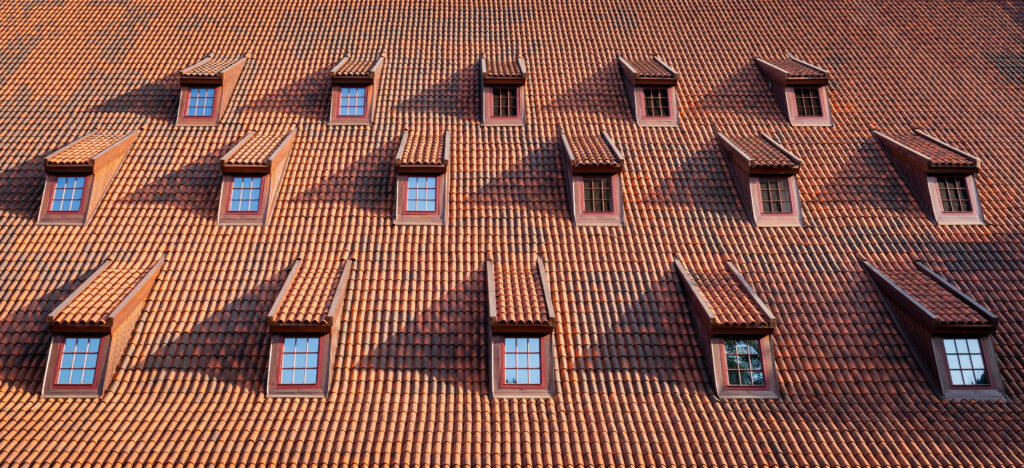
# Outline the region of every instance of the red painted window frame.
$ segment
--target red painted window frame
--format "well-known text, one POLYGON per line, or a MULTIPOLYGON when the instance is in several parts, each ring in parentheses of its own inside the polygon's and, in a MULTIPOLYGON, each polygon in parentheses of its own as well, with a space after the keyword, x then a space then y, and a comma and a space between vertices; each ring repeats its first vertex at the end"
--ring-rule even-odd
POLYGON ((265 184, 267 177, 264 175, 244 175, 241 174, 237 175, 224 176, 230 178, 228 191, 229 195, 225 209, 226 213, 238 215, 255 215, 264 213, 265 184), (257 204, 257 210, 252 211, 248 210, 231 210, 231 203, 233 200, 233 192, 235 181, 240 178, 254 178, 260 180, 259 196, 257 204))
POLYGON ((489 111, 491 119, 501 120, 503 119, 520 120, 520 102, 519 97, 521 85, 495 85, 490 87, 490 91, 489 95, 490 99, 487 108, 489 111), (499 116, 494 114, 494 102, 496 91, 499 89, 507 89, 512 90, 516 101, 515 110, 515 115, 505 116, 499 116))
POLYGON ((609 215, 618 213, 618 207, 619 203, 617 190, 613 175, 595 174, 582 174, 580 179, 581 189, 581 212, 586 215, 609 215), (587 179, 607 179, 610 190, 611 209, 606 211, 587 210, 586 195, 587 192, 585 186, 587 179))
POLYGON ((212 125, 216 124, 219 118, 220 110, 220 101, 222 90, 222 85, 182 85, 179 105, 178 124, 212 125), (213 106, 210 116, 188 116, 189 100, 190 93, 192 89, 208 89, 210 88, 214 89, 213 106))
POLYGON ((326 349, 330 339, 330 334, 276 334, 274 338, 273 346, 275 347, 276 360, 275 364, 273 381, 275 389, 279 391, 300 390, 319 390, 323 388, 325 375, 327 369, 326 354, 326 349), (285 338, 318 338, 317 375, 316 382, 312 384, 285 384, 281 383, 281 379, 283 370, 283 357, 284 355, 283 346, 285 338))
POLYGON ((826 108, 823 104, 822 94, 820 86, 792 86, 794 99, 794 104, 795 117, 803 119, 816 119, 825 117, 826 108), (817 105, 820 115, 800 115, 800 97, 796 94, 802 90, 813 91, 817 100, 817 105))
POLYGON ((506 126, 519 126, 525 124, 524 84, 502 84, 500 85, 484 85, 483 90, 483 106, 484 110, 483 121, 483 125, 506 126), (495 116, 493 110, 494 88, 514 88, 516 93, 516 110, 517 114, 514 116, 495 116))
POLYGON ((791 85, 784 87, 783 94, 785 101, 785 111, 791 125, 798 126, 833 126, 831 103, 828 97, 827 85, 791 85), (798 107, 796 97, 796 88, 817 88, 819 103, 822 112, 822 116, 800 116, 798 112, 798 107))
POLYGON ((761 337, 739 336, 728 336, 722 338, 721 342, 717 344, 720 347, 723 382, 723 387, 728 390, 748 390, 755 391, 768 390, 769 386, 769 376, 766 369, 764 355, 761 343, 761 337), (726 342, 729 341, 739 341, 737 340, 751 341, 755 342, 761 361, 761 370, 763 381, 763 385, 736 385, 730 384, 728 375, 729 369, 728 364, 726 342))
POLYGON ((530 333, 505 333, 496 335, 495 352, 497 354, 496 363, 496 370, 497 386, 500 389, 517 390, 545 390, 549 388, 550 381, 549 376, 551 372, 551 355, 550 334, 530 333), (541 366, 540 371, 541 379, 539 384, 510 384, 506 383, 504 378, 505 372, 505 338, 539 338, 540 360, 541 366))
POLYGON ((55 351, 56 357, 51 370, 50 381, 50 388, 57 390, 69 390, 98 389, 99 383, 104 377, 101 372, 105 372, 105 367, 104 362, 108 344, 105 335, 75 334, 77 335, 59 335, 54 337, 55 341, 55 351), (63 359, 65 342, 69 338, 99 338, 93 384, 61 384, 57 382, 61 368, 61 363, 63 359))
POLYGON ((967 215, 975 212, 975 201, 971 190, 970 175, 952 174, 947 175, 935 175, 936 185, 936 191, 938 202, 938 207, 940 212, 945 215, 967 215), (949 179, 952 178, 963 179, 964 191, 967 196, 966 198, 967 202, 970 206, 970 210, 962 211, 958 211, 946 210, 943 205, 942 195, 943 190, 939 183, 941 179, 949 179))
POLYGON ((44 200, 47 214, 59 216, 64 215, 76 215, 84 212, 86 208, 92 176, 91 174, 53 174, 53 180, 49 187, 49 191, 48 195, 44 200), (80 203, 78 209, 73 211, 58 211, 52 210, 53 202, 57 186, 57 180, 62 177, 78 177, 83 179, 83 184, 80 203))
POLYGON ((441 189, 441 176, 434 174, 402 174, 399 179, 399 202, 401 209, 401 214, 405 215, 420 216, 437 215, 439 211, 440 197, 439 193, 441 189), (407 209, 408 205, 408 179, 414 177, 435 178, 435 188, 434 211, 410 211, 407 209))
POLYGON ((273 181, 269 174, 223 174, 222 179, 218 211, 218 223, 224 225, 262 225, 265 221, 271 193, 268 184, 273 181), (230 211, 230 205, 235 177, 261 177, 261 182, 259 210, 254 212, 250 211, 230 211))
POLYGON ((334 85, 332 92, 334 94, 332 108, 332 118, 342 120, 348 119, 353 120, 362 120, 366 118, 370 110, 370 99, 371 85, 360 85, 356 84, 350 85, 334 85), (363 113, 358 115, 340 115, 341 93, 341 89, 355 89, 360 88, 364 90, 364 98, 363 113))

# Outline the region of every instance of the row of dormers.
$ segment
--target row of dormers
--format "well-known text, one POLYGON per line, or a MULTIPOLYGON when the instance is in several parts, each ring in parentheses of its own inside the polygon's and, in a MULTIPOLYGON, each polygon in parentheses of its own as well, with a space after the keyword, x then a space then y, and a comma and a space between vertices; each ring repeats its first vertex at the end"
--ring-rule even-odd
MULTIPOLYGON (((769 81, 770 85, 790 123, 796 126, 832 126, 831 107, 828 98, 828 71, 791 56, 778 60, 755 59, 756 64, 769 81)), ((202 126, 216 125, 222 117, 246 62, 244 56, 223 56, 213 55, 179 72, 180 92, 177 125, 202 126)), ((647 58, 628 58, 620 56, 617 60, 631 114, 639 126, 679 126, 675 88, 680 74, 658 56, 647 58)), ((332 86, 329 122, 334 125, 371 125, 376 111, 378 92, 385 67, 384 56, 372 58, 345 57, 329 71, 332 86)), ((481 120, 484 126, 521 126, 525 124, 527 70, 526 61, 521 57, 491 58, 481 57, 479 61, 481 120)))
MULTIPOLYGON (((861 262, 934 391, 944 399, 1005 399, 1004 386, 992 337, 1000 321, 993 313, 923 263, 881 269, 866 261, 861 262)), ((164 255, 154 258, 143 255, 128 261, 106 261, 47 316, 52 337, 41 394, 48 397, 99 397, 111 384, 146 300, 164 265, 164 255)), ((778 319, 736 266, 728 262, 719 270, 692 270, 677 259, 673 265, 689 308, 702 357, 715 394, 722 398, 779 398, 779 375, 775 363, 775 337, 778 319)), ((558 345, 554 333, 557 315, 553 305, 546 264, 539 256, 529 261, 518 257, 486 262, 487 324, 487 361, 491 395, 502 398, 554 397, 558 388, 554 363, 558 345)), ((336 271, 305 263, 300 259, 288 266, 286 278, 265 318, 270 332, 266 389, 268 395, 281 397, 322 397, 329 394, 344 305, 354 268, 350 258, 336 271)))
MULTIPOLYGON (((910 134, 892 136, 878 131, 873 132, 920 206, 937 224, 980 224, 984 222, 975 177, 981 163, 977 158, 920 130, 910 134)), ((96 131, 63 147, 45 158, 46 181, 38 218, 40 224, 87 224, 141 130, 124 133, 96 131)), ((717 141, 722 148, 748 218, 755 226, 801 226, 803 221, 798 177, 803 160, 767 134, 736 137, 717 132, 717 141)), ((222 177, 217 220, 224 225, 266 225, 270 221, 296 138, 295 129, 278 132, 249 133, 221 156, 222 177)), ((623 169, 627 159, 607 132, 581 133, 559 129, 558 140, 562 150, 569 216, 577 226, 620 226, 625 224, 623 169)), ((394 222, 398 224, 447 224, 451 149, 451 132, 437 133, 403 131, 394 161, 396 174, 394 222)))

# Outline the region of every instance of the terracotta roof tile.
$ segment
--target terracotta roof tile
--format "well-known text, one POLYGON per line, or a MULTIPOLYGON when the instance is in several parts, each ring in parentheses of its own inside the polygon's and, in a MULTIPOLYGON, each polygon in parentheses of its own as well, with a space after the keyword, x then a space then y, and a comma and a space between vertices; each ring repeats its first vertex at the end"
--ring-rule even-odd
POLYGON ((666 68, 663 64, 658 62, 654 57, 629 57, 624 59, 636 70, 637 77, 650 78, 675 78, 676 74, 673 70, 666 68))
POLYGON ((801 161, 782 147, 783 146, 763 133, 755 136, 727 137, 732 142, 751 159, 751 168, 771 169, 776 168, 800 168, 801 161))
POLYGON ((928 160, 930 168, 940 168, 959 167, 972 168, 977 166, 977 161, 971 157, 960 151, 955 151, 947 145, 942 144, 931 138, 920 133, 915 134, 889 135, 889 138, 923 156, 928 160))
POLYGON ((232 65, 246 57, 239 55, 211 55, 181 70, 181 77, 202 78, 216 77, 232 65))
POLYGON ((779 59, 766 61, 786 72, 790 77, 811 78, 823 78, 827 76, 826 72, 795 59, 787 57, 779 59))
POLYGON ((314 324, 331 325, 331 309, 339 284, 343 277, 344 268, 340 269, 333 269, 327 268, 317 263, 316 258, 308 261, 299 261, 291 268, 295 271, 290 276, 281 292, 280 302, 270 319, 273 323, 290 324, 314 324))
POLYGON ((991 321, 989 317, 975 309, 973 305, 959 297, 938 281, 921 270, 908 267, 898 269, 894 268, 888 268, 881 270, 890 280, 936 316, 939 324, 947 325, 954 324, 987 324, 991 321))
POLYGON ((142 256, 132 260, 117 260, 105 262, 88 281, 48 317, 53 324, 75 324, 82 325, 103 324, 107 322, 109 316, 130 294, 153 268, 157 260, 149 256, 142 256))
POLYGON ((381 58, 365 56, 363 57, 346 57, 333 67, 330 71, 331 76, 344 77, 363 77, 372 75, 374 67, 381 58))
POLYGON ((493 275, 495 303, 493 320, 502 323, 531 324, 551 324, 553 312, 549 310, 544 289, 541 270, 543 263, 533 256, 521 255, 510 255, 493 263, 493 275))
POLYGON ((222 157, 222 164, 258 166, 269 166, 271 156, 293 130, 286 128, 264 133, 251 133, 245 136, 222 157))
POLYGON ((59 149, 45 158, 46 165, 78 165, 87 164, 97 155, 130 135, 128 132, 97 130, 59 149))
POLYGON ((717 326, 763 327, 775 327, 775 317, 764 304, 759 304, 757 299, 745 288, 736 274, 725 268, 690 273, 696 285, 705 298, 713 316, 711 323, 717 326))
POLYGON ((563 144, 571 154, 571 159, 573 167, 614 167, 619 168, 623 167, 624 161, 610 136, 603 131, 592 129, 582 129, 578 131, 562 132, 563 144))
POLYGON ((440 130, 424 131, 413 130, 403 132, 402 141, 396 156, 397 163, 402 166, 415 166, 424 165, 429 166, 446 165, 448 157, 447 150, 450 144, 448 133, 440 130))
POLYGON ((520 77, 524 76, 524 70, 521 70, 517 57, 506 57, 490 58, 486 58, 486 77, 502 78, 511 77, 520 77))

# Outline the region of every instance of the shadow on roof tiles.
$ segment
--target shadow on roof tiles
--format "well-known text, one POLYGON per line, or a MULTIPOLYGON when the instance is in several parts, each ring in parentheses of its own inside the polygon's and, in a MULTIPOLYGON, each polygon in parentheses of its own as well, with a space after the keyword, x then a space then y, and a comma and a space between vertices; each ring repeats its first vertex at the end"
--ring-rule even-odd
MULTIPOLYGON (((755 64, 751 56, 749 62, 745 62, 733 72, 718 82, 712 82, 713 86, 693 103, 696 110, 703 112, 722 112, 724 116, 740 116, 747 121, 759 121, 789 127, 789 123, 768 83, 755 64)), ((742 122, 726 122, 730 124, 744 123, 742 122)))
POLYGON ((396 135, 384 144, 377 147, 348 164, 341 170, 317 182, 302 193, 296 201, 305 202, 350 202, 365 211, 380 216, 391 216, 394 212, 396 179, 394 169, 394 158, 401 139, 401 135, 396 135))
POLYGON ((329 67, 324 67, 304 75, 300 78, 257 99, 246 106, 248 112, 283 111, 318 121, 327 122, 331 101, 331 95, 332 87, 329 74, 329 67))
MULTIPOLYGON (((588 76, 577 77, 574 85, 563 92, 558 93, 552 102, 550 107, 587 116, 587 120, 613 123, 628 124, 633 121, 631 112, 622 81, 617 62, 614 56, 609 56, 607 63, 602 64, 598 70, 588 76)), ((543 76, 531 77, 531 80, 544 80, 543 76)), ((532 83, 532 86, 540 86, 540 83, 532 83)))
POLYGON ((141 115, 167 123, 174 123, 178 107, 179 87, 176 74, 168 74, 160 79, 147 83, 128 92, 94 105, 90 110, 99 113, 121 113, 126 112, 141 115))
MULTIPOLYGON (((506 207, 510 204, 536 212, 545 217, 555 214, 568 220, 569 216, 560 144, 553 138, 536 147, 526 148, 520 160, 497 176, 479 179, 472 179, 467 182, 479 184, 469 189, 474 203, 488 204, 499 207, 506 207)), ((516 216, 511 209, 505 211, 511 216, 516 216)))
POLYGON ((217 215, 217 204, 220 195, 221 181, 221 172, 219 166, 220 158, 240 140, 233 138, 199 158, 199 162, 188 163, 163 175, 138 189, 123 196, 119 201, 131 203, 142 202, 174 207, 184 211, 192 211, 205 220, 215 220, 217 215))
POLYGON ((39 211, 39 205, 45 179, 42 158, 30 158, 0 173, 0 211, 4 211, 28 220, 34 221, 39 211))
MULTIPOLYGON (((469 121, 475 121, 480 118, 479 113, 480 106, 478 66, 474 61, 473 65, 461 69, 443 80, 437 80, 417 93, 398 103, 392 111, 399 114, 406 112, 413 112, 425 114, 449 116, 469 121)), ((385 79, 396 80, 401 79, 401 75, 392 74, 385 79)))

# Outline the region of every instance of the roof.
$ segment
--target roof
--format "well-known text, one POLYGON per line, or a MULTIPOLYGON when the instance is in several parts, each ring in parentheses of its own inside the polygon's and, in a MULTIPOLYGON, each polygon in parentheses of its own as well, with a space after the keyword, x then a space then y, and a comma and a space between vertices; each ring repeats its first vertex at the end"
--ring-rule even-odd
POLYGON ((875 132, 879 138, 890 140, 912 151, 926 162, 928 169, 961 168, 973 169, 978 167, 978 159, 968 154, 917 129, 914 134, 898 134, 892 135, 875 132))
POLYGON ((827 71, 822 68, 790 55, 784 58, 773 59, 755 58, 755 62, 761 70, 768 78, 779 83, 784 86, 809 85, 823 85, 828 83, 829 75, 827 71))
POLYGON ((443 166, 447 165, 449 157, 450 137, 448 132, 438 130, 428 131, 403 131, 399 148, 396 157, 396 161, 399 166, 443 166))
POLYGON ((525 77, 526 71, 521 62, 519 57, 509 56, 502 56, 500 57, 486 58, 486 67, 485 78, 514 78, 525 77))
POLYGON ((626 58, 626 60, 636 71, 637 77, 654 78, 676 78, 677 73, 673 70, 653 57, 648 57, 626 58))
POLYGON ((359 78, 371 81, 383 66, 384 62, 384 58, 380 56, 375 57, 365 56, 355 56, 351 57, 344 57, 329 71, 333 79, 347 79, 359 78))
POLYGON ((553 320, 553 312, 549 306, 550 294, 547 290, 545 265, 540 257, 533 258, 529 255, 509 255, 508 258, 488 263, 488 285, 493 284, 493 303, 491 307, 492 322, 506 324, 551 324, 553 320))
POLYGON ((145 278, 154 274, 162 263, 162 259, 157 259, 150 256, 139 256, 139 258, 128 260, 107 260, 70 296, 47 317, 51 325, 110 325, 111 317, 122 303, 128 299, 138 289, 145 278))
POLYGON ((294 129, 285 128, 269 132, 259 134, 252 132, 246 135, 221 158, 221 166, 249 166, 270 168, 271 158, 275 155, 278 148, 294 135, 294 129))
POLYGON ((624 163, 624 159, 609 135, 603 131, 588 128, 570 132, 561 131, 560 136, 563 150, 573 168, 612 168, 621 169, 624 163))
POLYGON ((733 264, 727 263, 719 267, 705 268, 699 271, 687 269, 680 264, 676 267, 683 275, 683 280, 696 290, 698 303, 694 306, 705 308, 711 328, 755 328, 770 329, 776 327, 776 319, 774 315, 733 264))
POLYGON ((982 306, 951 284, 943 277, 926 266, 919 263, 915 265, 889 266, 877 270, 873 265, 869 267, 882 275, 902 292, 928 310, 935 318, 935 325, 987 325, 996 322, 996 316, 986 308, 982 306))
POLYGON ((297 260, 289 269, 289 274, 268 315, 268 319, 272 326, 277 325, 321 325, 329 329, 333 326, 337 308, 344 292, 352 262, 346 262, 341 270, 334 271, 326 269, 316 263, 316 258, 308 261, 297 260))
POLYGON ((749 0, 610 0, 598 6, 564 0, 445 2, 291 0, 285 9, 257 2, 67 0, 63 2, 4 2, 0 41, 0 429, 0 460, 13 465, 82 464, 600 466, 1024 466, 1024 258, 1024 179, 1018 176, 1024 151, 1020 2, 842 0, 775 4, 749 0), (927 263, 1002 319, 992 342, 1007 384, 1005 401, 945 401, 937 397, 859 259, 879 265, 927 263), (101 399, 44 399, 39 394, 50 338, 46 317, 104 259, 148 251, 167 244, 167 260, 138 318, 111 384, 101 399), (732 259, 779 319, 773 339, 781 395, 776 401, 715 399, 686 297, 671 266, 676 257, 697 271, 713 271, 732 259), (555 314, 553 399, 491 398, 487 377, 485 260, 500 249, 540 254, 547 265, 555 314), (327 395, 322 400, 266 397, 269 336, 266 317, 296 257, 336 274, 350 258, 354 264, 327 395), (870 131, 872 123, 883 129, 945 128, 985 162, 976 179, 987 223, 975 226, 938 226, 923 213, 870 131), (40 226, 35 223, 44 177, 40 160, 60 144, 105 126, 144 127, 87 226, 40 226), (799 180, 803 227, 761 229, 748 222, 713 129, 728 135, 774 134, 804 161, 799 180), (272 222, 266 226, 218 226, 219 157, 245 132, 298 129, 272 222), (628 157, 621 179, 625 227, 575 227, 569 215, 558 125, 571 134, 602 128, 628 157), (434 128, 451 131, 449 222, 444 226, 394 225, 395 151, 402 128, 416 134, 434 128), (833 128, 790 127, 751 57, 797 50, 833 74, 833 128), (227 112, 216 127, 175 127, 178 69, 212 51, 248 56, 227 112), (387 60, 372 126, 330 127, 327 118, 331 87, 325 71, 352 46, 382 52, 387 60), (658 54, 687 77, 677 88, 680 124, 676 129, 636 126, 614 58, 658 54), (522 50, 531 74, 524 127, 481 128, 478 56, 522 50))
POLYGON ((785 71, 790 77, 826 77, 827 73, 821 69, 814 67, 807 63, 790 57, 773 60, 768 60, 769 63, 785 71))
POLYGON ((136 136, 137 131, 129 132, 106 130, 96 130, 79 139, 57 150, 45 157, 45 165, 49 168, 62 166, 71 167, 92 167, 97 159, 102 153, 126 139, 136 136))
POLYGON ((226 70, 238 62, 246 58, 241 55, 210 55, 180 71, 181 77, 198 78, 210 78, 219 76, 226 70))
POLYGON ((748 166, 750 170, 769 170, 780 169, 797 170, 800 166, 802 161, 786 149, 778 142, 767 135, 762 133, 753 136, 727 137, 719 133, 718 137, 733 147, 749 160, 748 166))

